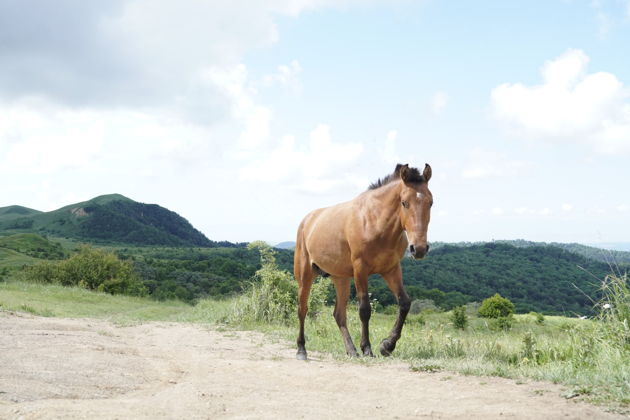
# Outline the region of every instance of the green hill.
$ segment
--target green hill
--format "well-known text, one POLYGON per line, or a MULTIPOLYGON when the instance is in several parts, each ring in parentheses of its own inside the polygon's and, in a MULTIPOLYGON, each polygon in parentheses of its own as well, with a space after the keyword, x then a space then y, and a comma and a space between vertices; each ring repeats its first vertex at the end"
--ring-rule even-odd
POLYGON ((402 261, 405 285, 427 289, 437 289, 446 294, 451 293, 450 298, 459 297, 464 300, 474 300, 479 301, 497 292, 513 301, 519 312, 538 311, 549 313, 582 314, 588 313, 597 299, 600 282, 611 271, 608 264, 551 245, 539 246, 517 247, 507 243, 494 242, 465 246, 443 245, 433 250, 423 261, 414 261, 407 258, 402 261))
MULTIPOLYGON (((98 196, 90 201, 73 204, 51 212, 24 212, 18 217, 0 218, 0 232, 28 232, 77 239, 83 241, 99 243, 117 243, 141 245, 180 246, 213 246, 213 243, 187 221, 176 213, 155 204, 139 203, 118 194, 98 196)), ((11 206, 14 215, 16 206, 11 206)))
POLYGON ((64 258, 65 254, 60 244, 49 240, 39 235, 31 233, 23 233, 21 234, 15 234, 7 236, 0 236, 0 248, 12 250, 30 257, 45 259, 59 259, 64 258))
POLYGON ((11 205, 13 206, 3 207, 0 208, 0 221, 5 221, 33 215, 41 213, 40 211, 21 206, 15 205, 11 205))

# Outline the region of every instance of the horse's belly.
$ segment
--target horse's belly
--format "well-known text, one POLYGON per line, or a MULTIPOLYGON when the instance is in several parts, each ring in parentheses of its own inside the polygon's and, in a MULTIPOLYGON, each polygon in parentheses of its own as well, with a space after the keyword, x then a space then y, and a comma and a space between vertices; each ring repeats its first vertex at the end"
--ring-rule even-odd
POLYGON ((316 264, 322 271, 336 277, 353 277, 352 263, 350 257, 350 249, 345 238, 343 226, 339 217, 332 212, 325 211, 314 220, 306 233, 306 245, 307 251, 312 263, 316 264))

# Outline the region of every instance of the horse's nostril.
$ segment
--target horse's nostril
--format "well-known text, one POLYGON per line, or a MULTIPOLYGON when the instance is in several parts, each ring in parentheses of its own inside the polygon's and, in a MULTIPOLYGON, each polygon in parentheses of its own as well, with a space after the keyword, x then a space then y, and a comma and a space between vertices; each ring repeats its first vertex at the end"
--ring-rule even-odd
POLYGON ((412 243, 409 247, 410 253, 415 254, 415 248, 413 244, 412 243))

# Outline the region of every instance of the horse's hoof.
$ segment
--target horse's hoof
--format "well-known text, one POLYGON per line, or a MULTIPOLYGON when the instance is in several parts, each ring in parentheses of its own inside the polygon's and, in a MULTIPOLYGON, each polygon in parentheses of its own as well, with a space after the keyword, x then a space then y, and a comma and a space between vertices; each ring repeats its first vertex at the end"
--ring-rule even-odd
POLYGON ((363 351, 363 356, 366 357, 375 357, 371 349, 371 347, 367 346, 369 347, 364 348, 363 351))
POLYGON ((384 339, 380 344, 379 348, 381 355, 385 357, 389 357, 395 348, 395 344, 393 344, 388 340, 384 339))
POLYGON ((298 351, 296 355, 297 360, 302 360, 306 361, 307 359, 307 355, 306 351, 298 351))

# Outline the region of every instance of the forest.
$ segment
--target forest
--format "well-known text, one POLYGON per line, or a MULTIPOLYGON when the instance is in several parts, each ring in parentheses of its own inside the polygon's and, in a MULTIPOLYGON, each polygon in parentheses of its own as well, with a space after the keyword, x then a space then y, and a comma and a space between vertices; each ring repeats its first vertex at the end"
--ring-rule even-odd
MULTIPOLYGON (((612 270, 608 264, 576 254, 555 246, 516 247, 505 243, 486 243, 469 246, 444 245, 434 250, 423 260, 417 261, 407 257, 402 260, 404 282, 411 299, 429 299, 439 308, 446 310, 471 302, 478 302, 497 292, 515 302, 517 312, 535 311, 550 314, 590 314, 592 302, 599 299, 599 283, 612 270)), ((227 296, 240 293, 251 284, 253 274, 260 266, 260 258, 256 251, 245 247, 189 248, 177 248, 125 247, 114 250, 121 259, 133 261, 134 268, 151 295, 157 299, 177 298, 189 302, 208 296, 227 296)), ((381 308, 395 303, 395 299, 381 278, 375 275, 370 278, 370 296, 381 308)), ((291 250, 276 249, 276 259, 279 267, 292 273, 293 255, 291 250)), ((331 289, 328 301, 333 302, 335 293, 331 289)), ((626 266, 620 265, 617 269, 624 270, 626 266)))
MULTIPOLYGON (((408 294, 414 300, 422 300, 438 309, 445 310, 472 302, 479 302, 497 292, 514 302, 517 312, 524 313, 534 311, 547 314, 588 315, 599 298, 601 281, 610 273, 627 271, 629 266, 624 263, 608 263, 573 252, 555 245, 533 244, 518 247, 503 241, 475 244, 437 244, 424 260, 402 259, 403 280, 408 294)), ((94 245, 96 253, 87 251, 78 242, 66 241, 64 250, 56 240, 29 233, 0 236, 0 267, 5 277, 10 271, 38 282, 38 277, 54 278, 64 271, 64 267, 73 267, 72 259, 83 253, 83 264, 97 257, 111 263, 114 258, 128 265, 131 271, 128 281, 138 285, 128 289, 142 292, 157 300, 179 299, 190 304, 207 297, 229 297, 240 294, 249 288, 255 280, 254 274, 261 266, 259 252, 242 244, 232 244, 228 247, 213 243, 211 247, 192 247, 134 246, 122 244, 94 245), (98 252, 109 255, 99 257, 98 252)), ((397 302, 379 275, 372 275, 370 279, 369 291, 376 310, 384 310, 397 302)), ((293 273, 293 251, 289 249, 275 249, 275 258, 280 269, 293 273)), ((334 290, 329 288, 328 303, 334 302, 334 290)), ((102 287, 117 290, 110 282, 102 287)), ((100 271, 111 270, 111 264, 100 271)))

